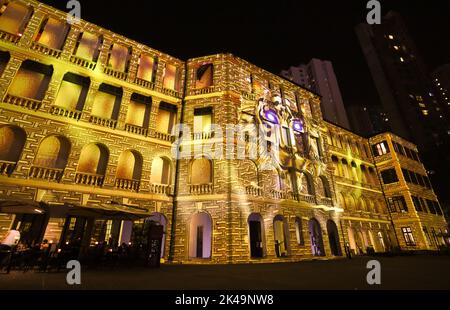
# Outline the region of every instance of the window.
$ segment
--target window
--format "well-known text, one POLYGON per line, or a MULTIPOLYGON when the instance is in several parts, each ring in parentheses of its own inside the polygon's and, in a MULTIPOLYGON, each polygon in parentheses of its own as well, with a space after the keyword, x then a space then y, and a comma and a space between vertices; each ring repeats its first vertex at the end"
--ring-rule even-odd
POLYGON ((405 199, 403 196, 393 196, 395 197, 388 198, 388 204, 390 212, 394 213, 397 212, 408 212, 408 210, 405 199))
POLYGON ((398 178, 395 169, 388 169, 381 172, 381 176, 384 184, 389 184, 393 183, 398 182, 398 178))
POLYGON ((63 46, 67 36, 69 29, 69 25, 53 18, 48 18, 44 20, 36 37, 35 36, 35 41, 45 46, 55 49, 60 50, 63 46))
POLYGON ((423 211, 422 206, 418 197, 414 196, 412 196, 412 198, 414 205, 415 209, 417 212, 421 212, 423 211))
POLYGON ((377 144, 372 146, 373 152, 375 156, 380 156, 386 154, 390 152, 388 145, 386 141, 383 141, 377 144))
POLYGON ((42 100, 48 87, 51 77, 53 73, 53 67, 32 61, 26 59, 22 64, 19 70, 15 76, 8 90, 8 94, 19 97, 28 98, 38 100, 42 100))
POLYGON ((76 44, 74 55, 81 58, 91 61, 97 61, 100 51, 102 41, 102 37, 88 32, 84 32, 80 34, 80 35, 76 44))
POLYGON ((177 112, 177 110, 176 106, 163 102, 161 102, 159 106, 158 112, 156 120, 156 131, 162 133, 167 134, 171 134, 173 125, 174 125, 177 112))
POLYGON ((11 2, 4 6, 2 7, 2 11, 0 17, 0 30, 12 34, 20 36, 24 32, 27 23, 33 11, 30 8, 15 2, 11 2))
POLYGON ((420 197, 419 198, 420 204, 422 208, 423 212, 428 213, 428 209, 424 199, 420 197))
POLYGON ((432 187, 432 186, 428 177, 429 176, 423 176, 424 181, 425 183, 425 187, 429 189, 433 188, 432 187))
POLYGON ((418 176, 415 172, 411 172, 410 170, 410 175, 412 183, 416 185, 418 185, 419 184, 418 180, 418 176))
POLYGON ((137 74, 137 78, 148 82, 154 82, 155 80, 155 73, 157 65, 157 63, 156 59, 152 56, 145 54, 141 54, 139 61, 139 65, 137 74))
POLYGON ((289 128, 283 126, 282 129, 282 139, 285 146, 292 146, 291 139, 291 134, 289 128))
POLYGON ((406 182, 411 183, 411 179, 409 171, 403 168, 402 167, 402 171, 404 178, 406 182))
POLYGON ((81 76, 69 72, 64 75, 63 81, 62 81, 57 95, 55 101, 54 105, 60 107, 70 110, 82 111, 84 104, 86 100, 90 82, 89 78, 81 76))
POLYGON ((421 175, 417 174, 418 183, 422 186, 425 187, 425 182, 423 178, 425 178, 421 175))
POLYGON ((213 64, 209 63, 210 64, 204 64, 197 67, 196 71, 196 75, 195 88, 198 89, 209 87, 213 86, 213 64))
POLYGON ((128 70, 129 63, 131 56, 131 49, 116 43, 114 43, 111 47, 108 56, 107 65, 111 68, 116 71, 123 72, 127 72, 128 70))
POLYGON ((436 205, 437 204, 433 201, 427 199, 426 201, 428 208, 432 214, 437 214, 436 205))
POLYGON ((199 108, 194 110, 194 125, 193 127, 194 133, 208 133, 211 131, 212 115, 212 110, 211 106, 206 108, 199 108))
POLYGON ((174 90, 178 90, 178 69, 175 65, 166 64, 164 68, 163 75, 163 87, 167 89, 174 90))
POLYGON ((412 233, 412 229, 409 227, 402 227, 402 231, 405 241, 406 245, 409 246, 415 246, 415 241, 412 233))

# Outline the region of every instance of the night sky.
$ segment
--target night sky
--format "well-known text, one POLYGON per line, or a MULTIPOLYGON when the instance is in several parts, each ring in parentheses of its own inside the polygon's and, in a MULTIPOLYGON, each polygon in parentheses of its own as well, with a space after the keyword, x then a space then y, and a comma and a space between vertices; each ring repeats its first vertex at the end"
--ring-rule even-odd
MULTIPOLYGON (((147 45, 163 52, 184 60, 191 58, 223 52, 230 52, 276 74, 289 66, 307 62, 313 57, 332 60, 346 105, 357 104, 377 104, 378 98, 370 74, 353 28, 359 23, 365 21, 367 1, 354 0, 330 1, 277 0, 273 1, 235 0, 216 1, 212 0, 181 1, 153 0, 133 0, 119 1, 81 0, 81 18, 147 45)), ((392 8, 403 16, 420 52, 431 70, 444 63, 450 63, 450 1, 414 1, 394 0, 381 2, 383 15, 392 8)), ((44 2, 65 11, 66 0, 45 0, 44 2)))

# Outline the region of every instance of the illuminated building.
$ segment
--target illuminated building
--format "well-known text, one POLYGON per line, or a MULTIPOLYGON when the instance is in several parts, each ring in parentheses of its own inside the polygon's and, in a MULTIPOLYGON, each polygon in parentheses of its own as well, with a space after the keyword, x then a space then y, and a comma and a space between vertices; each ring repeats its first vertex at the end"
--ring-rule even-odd
MULTIPOLYGON (((84 21, 67 26, 65 13, 34 1, 13 1, 3 7, 0 22, 1 77, 0 82, 0 235, 11 229, 19 229, 23 241, 38 242, 45 239, 58 244, 79 242, 83 251, 107 239, 114 244, 136 240, 136 231, 142 230, 147 219, 161 223, 165 230, 163 258, 178 263, 234 263, 295 261, 316 256, 329 258, 342 255, 346 243, 356 253, 366 252, 371 244, 375 251, 385 251, 396 245, 396 238, 376 171, 377 167, 370 149, 380 135, 368 140, 322 120, 319 96, 230 54, 220 54, 182 61, 84 21), (237 153, 250 154, 254 145, 259 149, 268 147, 269 152, 254 159, 238 159, 237 153), (231 139, 223 134, 227 125, 241 125, 244 130, 231 139), (253 144, 251 125, 260 125, 263 135, 253 144), (182 154, 194 149, 195 157, 175 160, 172 150, 182 154), (230 157, 212 156, 208 149, 219 152, 227 145, 230 157), (178 123, 190 126, 179 135, 174 129, 178 123), (269 157, 276 152, 275 161, 269 157)), ((441 215, 427 217, 427 227, 444 230, 446 223, 441 215)), ((405 250, 433 248, 420 244, 402 246, 405 250)), ((417 222, 417 214, 407 215, 417 222)))

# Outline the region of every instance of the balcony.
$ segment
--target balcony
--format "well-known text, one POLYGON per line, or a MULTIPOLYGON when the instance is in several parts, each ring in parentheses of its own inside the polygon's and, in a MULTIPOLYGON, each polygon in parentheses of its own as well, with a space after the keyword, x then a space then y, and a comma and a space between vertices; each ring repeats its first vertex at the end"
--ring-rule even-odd
POLYGON ((245 190, 247 195, 256 196, 262 196, 262 188, 258 186, 254 185, 249 185, 245 187, 245 190))
POLYGON ((33 41, 31 45, 31 49, 47 55, 53 57, 58 58, 60 57, 62 52, 61 50, 53 49, 51 48, 34 41, 33 41))
POLYGON ((91 115, 89 121, 90 122, 94 124, 98 125, 115 129, 117 124, 117 121, 112 119, 109 119, 91 115))
POLYGON ((141 135, 143 136, 147 136, 148 132, 148 129, 143 127, 130 124, 125 124, 125 131, 135 134, 141 135))
POLYGON ((142 79, 138 78, 135 79, 135 84, 136 84, 143 87, 151 90, 155 90, 156 86, 155 83, 142 79))
POLYGON ((83 58, 79 57, 75 55, 71 55, 70 58, 70 62, 71 62, 76 65, 80 66, 87 69, 94 70, 96 67, 96 62, 87 60, 83 58))
POLYGON ((95 186, 102 186, 104 182, 104 175, 88 173, 81 172, 77 172, 75 178, 75 183, 78 184, 88 185, 95 186))
POLYGON ((139 180, 135 180, 127 179, 116 178, 115 182, 115 186, 120 189, 126 190, 139 191, 140 186, 140 182, 139 180))
POLYGON ((104 69, 104 73, 108 75, 112 76, 118 79, 125 80, 127 79, 127 74, 126 72, 118 71, 108 67, 105 67, 104 69))
POLYGON ((303 201, 312 204, 316 204, 316 199, 314 195, 307 194, 303 193, 299 193, 298 196, 300 201, 303 201))
POLYGON ((198 95, 209 94, 214 92, 215 88, 214 86, 209 86, 211 87, 207 87, 199 89, 194 89, 190 91, 190 95, 198 95))
POLYGON ((37 100, 23 97, 15 96, 8 94, 7 94, 4 100, 4 102, 22 107, 33 110, 37 110, 41 107, 42 103, 42 101, 37 100))
POLYGON ((251 101, 255 101, 257 100, 257 96, 256 94, 244 91, 243 93, 242 91, 242 95, 243 99, 251 101))
POLYGON ((18 43, 19 39, 20 41, 21 36, 12 34, 6 32, 0 31, 0 40, 1 40, 13 43, 14 44, 18 43))
POLYGON ((50 112, 51 114, 65 117, 70 118, 77 120, 80 120, 82 112, 80 111, 68 109, 61 107, 56 106, 52 106, 50 112))
POLYGON ((0 175, 4 175, 8 176, 11 175, 14 170, 16 166, 16 162, 4 161, 6 160, 0 160, 0 175))
POLYGON ((211 183, 207 183, 209 184, 190 184, 189 187, 189 193, 192 194, 211 194, 213 191, 213 184, 211 183))
POLYGON ((271 189, 270 192, 270 196, 275 199, 285 199, 286 197, 285 192, 281 191, 282 190, 271 189))
POLYGON ((161 140, 171 142, 173 142, 175 137, 168 133, 164 133, 156 131, 152 131, 154 132, 151 132, 151 137, 161 140))
POLYGON ((317 204, 329 206, 333 206, 332 198, 326 197, 318 197, 317 200, 317 204))
POLYGON ((166 88, 162 88, 162 93, 163 93, 170 96, 178 98, 181 98, 181 94, 178 91, 166 88))
POLYGON ((29 173, 29 177, 32 178, 42 179, 50 181, 59 181, 63 175, 64 169, 52 168, 36 166, 31 166, 29 173))
POLYGON ((171 185, 165 184, 158 184, 154 183, 156 184, 150 184, 150 192, 154 194, 162 194, 169 195, 172 193, 172 189, 171 185))
POLYGON ((205 140, 212 139, 214 136, 214 132, 212 131, 208 132, 198 132, 192 133, 192 139, 195 140, 205 140))

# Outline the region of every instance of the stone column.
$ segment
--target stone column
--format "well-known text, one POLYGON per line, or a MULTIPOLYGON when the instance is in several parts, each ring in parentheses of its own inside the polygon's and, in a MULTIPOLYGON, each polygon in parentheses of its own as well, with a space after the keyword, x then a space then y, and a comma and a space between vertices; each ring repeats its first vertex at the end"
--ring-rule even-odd
POLYGON ((134 83, 135 79, 137 75, 139 59, 140 58, 141 50, 136 49, 138 48, 133 48, 129 66, 128 71, 127 81, 130 83, 134 83))
POLYGON ((80 33, 81 32, 79 28, 77 28, 73 25, 72 25, 66 39, 60 58, 61 60, 70 61, 70 56, 72 55, 80 33))
POLYGON ((129 89, 125 88, 123 88, 123 93, 120 105, 118 120, 116 128, 120 130, 125 130, 125 126, 127 113, 128 111, 128 107, 131 97, 133 91, 129 89))
POLYGON ((149 132, 155 132, 156 130, 156 122, 160 104, 161 103, 161 99, 153 97, 151 107, 149 121, 149 128, 148 126, 149 132))
POLYGON ((58 70, 54 68, 54 70, 49 84, 43 100, 42 103, 40 110, 49 113, 52 105, 54 104, 57 95, 64 76, 64 75, 63 71, 58 70))
POLYGON ((31 17, 25 30, 21 37, 21 38, 17 45, 20 47, 22 47, 26 48, 30 46, 34 36, 37 32, 45 16, 44 12, 39 11, 35 11, 31 17))
POLYGON ((3 99, 6 94, 9 87, 12 81, 19 70, 22 63, 26 58, 25 56, 21 55, 16 55, 12 53, 11 52, 10 58, 6 66, 0 79, 0 98, 2 98, 3 99))
POLYGON ((92 107, 94 102, 95 97, 99 89, 101 82, 94 80, 91 79, 89 89, 87 94, 85 103, 83 108, 82 115, 80 120, 87 122, 89 122, 89 119, 92 111, 92 107))

